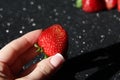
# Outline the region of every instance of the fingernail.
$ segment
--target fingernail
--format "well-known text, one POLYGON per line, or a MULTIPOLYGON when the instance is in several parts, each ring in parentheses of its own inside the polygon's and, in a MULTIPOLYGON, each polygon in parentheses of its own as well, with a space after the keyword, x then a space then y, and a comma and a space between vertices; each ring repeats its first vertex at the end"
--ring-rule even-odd
POLYGON ((59 66, 65 61, 63 56, 59 53, 55 54, 57 55, 52 56, 51 61, 50 59, 50 63, 55 67, 58 67, 59 66))

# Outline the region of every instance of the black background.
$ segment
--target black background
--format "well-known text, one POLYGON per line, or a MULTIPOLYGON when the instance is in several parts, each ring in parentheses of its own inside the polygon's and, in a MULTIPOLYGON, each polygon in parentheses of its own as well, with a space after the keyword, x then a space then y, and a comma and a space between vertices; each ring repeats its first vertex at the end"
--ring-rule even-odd
POLYGON ((65 28, 68 33, 69 37, 69 46, 67 54, 68 58, 67 58, 65 63, 63 66, 52 78, 56 80, 120 80, 120 54, 120 42, 120 13, 115 9, 108 11, 106 10, 95 13, 85 13, 83 10, 75 8, 75 0, 0 0, 0 48, 1 48, 9 42, 17 38, 30 31, 37 29, 43 28, 43 29, 53 24, 59 23, 60 24, 65 28))

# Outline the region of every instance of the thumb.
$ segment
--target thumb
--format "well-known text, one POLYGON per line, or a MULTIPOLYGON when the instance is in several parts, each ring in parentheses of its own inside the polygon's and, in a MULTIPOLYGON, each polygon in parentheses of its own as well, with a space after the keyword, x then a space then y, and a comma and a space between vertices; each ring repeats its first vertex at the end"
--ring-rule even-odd
POLYGON ((30 80, 47 80, 47 78, 48 78, 55 72, 57 71, 55 70, 58 70, 64 61, 64 59, 62 55, 58 53, 57 54, 48 58, 41 61, 27 70, 24 74, 29 74, 21 79, 24 80, 24 79, 27 80, 25 79, 30 80), (30 73, 28 72, 33 71, 30 73))

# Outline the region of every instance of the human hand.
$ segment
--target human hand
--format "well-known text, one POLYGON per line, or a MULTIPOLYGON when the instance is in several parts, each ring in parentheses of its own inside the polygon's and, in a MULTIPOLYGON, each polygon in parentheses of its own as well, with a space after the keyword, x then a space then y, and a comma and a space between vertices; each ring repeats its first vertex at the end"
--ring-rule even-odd
POLYGON ((64 61, 64 59, 62 55, 61 54, 57 54, 41 61, 31 66, 21 74, 19 76, 18 74, 21 70, 24 65, 31 60, 37 55, 40 54, 34 51, 36 50, 33 45, 35 44, 33 43, 36 43, 37 39, 40 34, 42 30, 34 30, 36 31, 32 31, 15 40, 14 40, 8 44, 0 50, 0 80, 14 80, 12 79, 19 80, 47 80, 47 78, 49 78, 52 74, 58 70, 64 61))

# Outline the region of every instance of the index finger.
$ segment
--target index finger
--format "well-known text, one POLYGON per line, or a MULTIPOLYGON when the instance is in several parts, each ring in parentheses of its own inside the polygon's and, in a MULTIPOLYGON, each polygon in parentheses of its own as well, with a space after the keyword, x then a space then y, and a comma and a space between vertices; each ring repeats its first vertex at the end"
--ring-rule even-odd
POLYGON ((34 30, 36 31, 32 31, 26 34, 19 38, 14 40, 8 44, 0 50, 0 61, 1 61, 8 64, 9 65, 13 63, 18 57, 28 49, 33 46, 33 45, 37 40, 41 32, 41 30, 34 30))

